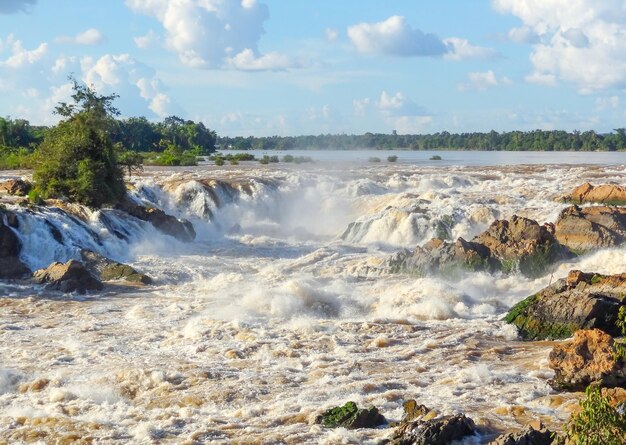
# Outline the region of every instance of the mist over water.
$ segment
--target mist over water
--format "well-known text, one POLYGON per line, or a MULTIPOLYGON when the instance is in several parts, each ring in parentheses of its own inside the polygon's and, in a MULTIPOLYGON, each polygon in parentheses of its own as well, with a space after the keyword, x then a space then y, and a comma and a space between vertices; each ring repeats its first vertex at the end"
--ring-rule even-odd
POLYGON ((546 358, 551 345, 517 342, 516 330, 500 321, 509 307, 575 268, 604 273, 624 272, 626 249, 606 249, 554 267, 547 275, 533 280, 522 276, 467 272, 453 276, 418 276, 390 273, 383 265, 390 253, 419 246, 435 236, 473 238, 495 219, 523 215, 541 223, 554 221, 564 206, 554 200, 582 182, 625 182, 626 168, 620 163, 609 165, 451 165, 336 163, 330 162, 301 166, 247 164, 220 169, 204 166, 183 170, 152 169, 133 181, 132 196, 192 222, 198 235, 194 243, 183 243, 156 231, 150 225, 113 210, 88 211, 87 223, 60 210, 19 211, 22 260, 33 269, 47 266, 52 261, 79 257, 82 248, 131 264, 157 281, 154 287, 77 298, 48 296, 42 291, 2 285, 0 292, 15 297, 1 300, 5 311, 0 376, 0 430, 9 431, 11 418, 46 418, 51 425, 97 438, 100 443, 194 443, 378 443, 390 430, 329 431, 312 424, 317 412, 352 399, 360 405, 375 404, 391 421, 401 418, 403 399, 414 398, 442 413, 464 412, 486 427, 512 428, 538 416, 548 423, 561 423, 576 402, 569 396, 555 395, 545 382, 551 375, 546 358), (19 391, 20 385, 45 378, 51 382, 39 391, 19 391))

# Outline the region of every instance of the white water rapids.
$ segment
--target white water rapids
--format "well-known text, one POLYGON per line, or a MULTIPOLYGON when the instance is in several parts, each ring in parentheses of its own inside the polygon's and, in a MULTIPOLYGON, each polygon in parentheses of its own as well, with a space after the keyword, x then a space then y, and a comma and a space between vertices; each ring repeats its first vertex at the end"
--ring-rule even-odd
MULTIPOLYGON (((378 443, 392 433, 390 428, 351 431, 323 429, 312 421, 322 410, 351 400, 362 406, 375 405, 390 420, 400 420, 403 400, 413 398, 441 413, 462 412, 473 418, 483 430, 516 428, 537 417, 549 424, 561 424, 576 403, 573 396, 556 394, 545 382, 553 375, 546 363, 551 344, 517 342, 515 329, 499 320, 513 304, 575 268, 604 273, 626 272, 626 248, 606 250, 554 267, 553 273, 538 279, 471 272, 453 279, 388 274, 381 266, 388 255, 402 248, 412 248, 435 236, 471 239, 495 219, 521 215, 543 222, 554 221, 564 206, 554 199, 582 183, 626 182, 624 166, 423 167, 387 164, 342 168, 251 164, 217 169, 205 166, 186 170, 152 170, 134 179, 133 196, 193 222, 198 238, 188 245, 158 232, 150 225, 112 210, 85 211, 87 223, 59 209, 29 210, 9 205, 18 212, 23 261, 32 269, 79 256, 82 247, 130 264, 157 280, 154 286, 142 288, 108 287, 103 293, 84 296, 50 294, 39 288, 0 282, 0 443, 137 443, 141 444, 252 443, 378 443)), ((466 443, 484 443, 490 436, 484 433, 466 443)))

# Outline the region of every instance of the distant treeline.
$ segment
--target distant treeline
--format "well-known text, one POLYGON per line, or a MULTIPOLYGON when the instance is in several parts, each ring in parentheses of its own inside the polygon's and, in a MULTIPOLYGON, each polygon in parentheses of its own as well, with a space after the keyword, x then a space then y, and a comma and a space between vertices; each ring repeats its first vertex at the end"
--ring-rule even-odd
MULTIPOLYGON (((208 154, 214 152, 217 136, 215 132, 206 128, 202 122, 197 123, 189 120, 184 120, 175 116, 165 118, 162 122, 150 122, 144 117, 113 120, 109 132, 113 143, 120 144, 124 149, 139 152, 163 152, 169 147, 174 146, 181 151, 192 151, 198 154, 208 154)), ((46 133, 55 127, 33 126, 26 120, 0 117, 0 150, 15 149, 27 149, 34 150, 42 141, 46 133)))
POLYGON ((626 150, 626 129, 620 128, 610 133, 602 134, 591 131, 580 132, 552 131, 537 130, 524 132, 523 131, 476 133, 462 133, 458 134, 446 132, 422 135, 379 134, 367 133, 360 135, 329 135, 285 137, 278 136, 266 137, 218 137, 218 145, 220 149, 259 150, 340 150, 372 149, 382 150, 395 149, 418 150, 459 150, 544 151, 609 151, 626 150))

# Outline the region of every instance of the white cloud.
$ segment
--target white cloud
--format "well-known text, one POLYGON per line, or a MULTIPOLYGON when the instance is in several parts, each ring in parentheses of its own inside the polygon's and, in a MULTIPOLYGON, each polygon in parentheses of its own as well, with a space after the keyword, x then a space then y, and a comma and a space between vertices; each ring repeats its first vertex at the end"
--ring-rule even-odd
POLYGON ((582 94, 605 89, 623 89, 626 85, 626 4, 619 0, 492 0, 492 4, 498 12, 515 15, 522 20, 524 32, 511 29, 510 34, 522 40, 523 32, 530 36, 536 36, 530 58, 535 70, 526 78, 530 82, 553 84, 560 81, 575 85, 582 94))
POLYGON ((231 66, 242 71, 284 70, 296 66, 287 55, 273 52, 259 56, 255 55, 253 51, 249 49, 245 49, 240 53, 229 59, 228 61, 231 66))
POLYGON ((619 107, 620 101, 619 97, 614 95, 609 97, 600 97, 596 99, 596 111, 603 111, 609 109, 615 109, 619 107))
POLYGON ((269 10, 267 6, 254 0, 126 0, 126 5, 133 11, 152 16, 160 21, 165 30, 165 44, 168 49, 177 53, 179 58, 184 65, 196 68, 217 68, 229 65, 241 69, 249 70, 282 69, 286 68, 286 56, 275 53, 263 55, 258 52, 258 43, 264 31, 263 24, 269 17, 269 10))
POLYGON ((498 52, 490 48, 472 45, 467 39, 464 39, 451 37, 443 40, 443 42, 448 46, 448 51, 443 57, 448 60, 458 61, 474 59, 484 60, 487 59, 491 59, 500 56, 498 52))
POLYGON ((335 29, 331 28, 326 28, 324 34, 325 32, 325 37, 328 42, 334 42, 338 39, 339 35, 339 31, 335 29))
POLYGON ((446 45, 436 36, 411 27, 402 16, 393 16, 384 21, 375 23, 362 23, 348 27, 348 36, 355 47, 360 53, 400 56, 435 56, 445 54, 448 50, 446 45))
POLYGON ((357 99, 353 100, 353 104, 354 114, 358 116, 364 116, 369 108, 371 103, 371 99, 369 98, 363 98, 361 99, 357 99))
POLYGON ((460 91, 483 91, 493 87, 505 85, 511 85, 512 81, 506 77, 498 78, 492 70, 489 70, 485 72, 472 72, 468 73, 468 82, 459 84, 457 89, 460 91))
POLYGON ((55 41, 60 44, 71 44, 91 46, 100 44, 104 41, 104 37, 100 31, 94 28, 92 28, 73 36, 64 36, 58 37, 55 41))
POLYGON ((21 12, 30 12, 31 8, 37 3, 37 0, 0 0, 0 14, 11 14, 21 12))
POLYGON ((0 40, 0 53, 7 49, 10 49, 11 54, 6 60, 0 60, 0 67, 2 66, 14 69, 19 69, 37 62, 48 52, 48 43, 41 43, 37 48, 30 50, 25 49, 20 40, 16 40, 12 34, 10 34, 5 41, 0 40))
POLYGON ((89 85, 93 85, 100 93, 109 93, 114 92, 120 95, 120 107, 128 111, 136 111, 131 114, 141 114, 142 110, 137 108, 136 100, 137 94, 145 100, 149 109, 159 117, 163 117, 174 114, 178 111, 176 106, 171 99, 165 92, 162 83, 157 77, 153 69, 141 63, 127 54, 113 55, 107 54, 95 61, 88 59, 83 59, 81 63, 84 81, 89 85))
POLYGON ((433 116, 401 116, 391 119, 388 123, 400 134, 415 134, 426 133, 433 121, 433 116))
POLYGON ((158 36, 153 30, 149 30, 148 33, 142 36, 138 36, 133 39, 135 43, 138 48, 144 49, 148 48, 153 45, 158 41, 158 36))
POLYGON ((401 92, 391 95, 385 91, 382 91, 379 100, 376 105, 386 116, 413 116, 426 115, 425 110, 414 103, 401 92))
POLYGON ((525 26, 513 28, 509 31, 508 36, 510 40, 519 43, 539 43, 539 36, 531 27, 525 26))

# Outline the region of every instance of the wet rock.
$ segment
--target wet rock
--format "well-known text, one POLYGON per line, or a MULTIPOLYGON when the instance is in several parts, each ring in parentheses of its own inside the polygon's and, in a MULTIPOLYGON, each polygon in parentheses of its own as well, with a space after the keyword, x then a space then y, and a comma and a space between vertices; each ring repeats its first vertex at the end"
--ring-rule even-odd
POLYGON ((190 242, 194 240, 196 235, 193 225, 189 220, 179 219, 171 215, 166 214, 165 212, 159 209, 146 207, 141 205, 135 204, 130 201, 127 201, 117 206, 117 209, 125 212, 136 218, 150 223, 158 230, 165 234, 172 236, 184 242, 190 242))
POLYGON ((597 328, 590 330, 580 330, 575 333, 573 340, 558 344, 554 347, 549 356, 549 365, 555 372, 555 377, 549 382, 552 387, 561 390, 581 391, 591 384, 596 384, 603 387, 617 387, 626 385, 626 363, 623 358, 616 358, 613 337, 597 328))
POLYGON ((349 429, 366 428, 374 428, 385 423, 385 418, 379 413, 377 408, 371 407, 366 409, 360 408, 353 402, 347 402, 344 406, 331 408, 315 418, 315 422, 323 426, 329 428, 344 427, 349 429))
POLYGON ((75 260, 71 260, 64 264, 57 262, 53 263, 47 268, 36 271, 33 276, 35 282, 39 284, 47 284, 46 289, 58 290, 65 293, 77 292, 82 294, 90 290, 102 290, 103 286, 101 282, 93 276, 81 262, 75 260))
POLYGON ((116 262, 94 252, 86 250, 81 250, 81 257, 88 270, 102 282, 123 280, 131 283, 146 284, 152 284, 152 279, 146 275, 139 272, 130 266, 122 263, 116 262))
POLYGON ((385 443, 391 445, 447 445, 455 441, 459 441, 466 437, 475 434, 475 424, 471 419, 462 414, 458 414, 453 416, 444 416, 439 418, 427 420, 418 420, 402 424, 395 430, 391 439, 385 443))
POLYGON ((31 184, 21 179, 12 179, 0 183, 0 191, 4 191, 10 195, 25 196, 29 193, 32 188, 31 184))
POLYGON ((536 430, 534 425, 528 425, 519 432, 504 434, 500 436, 495 440, 490 443, 490 445, 550 445, 557 442, 556 441, 555 433, 545 428, 540 424, 536 430))
POLYGON ((561 279, 517 304, 508 313, 505 320, 516 325, 522 338, 530 340, 559 339, 571 337, 576 330, 597 328, 617 336, 620 332, 615 323, 619 309, 626 301, 626 274, 606 276, 578 271, 571 271, 565 279, 561 279))
POLYGON ((16 222, 17 220, 14 213, 4 210, 0 210, 0 279, 12 279, 19 278, 31 272, 21 261, 19 257, 21 249, 21 242, 11 226, 6 224, 5 221, 10 224, 12 220, 16 222))
POLYGON ((405 251, 396 254, 388 260, 388 267, 393 272, 411 272, 419 274, 440 273, 447 273, 456 268, 477 271, 483 270, 493 272, 499 270, 508 273, 517 270, 530 277, 540 276, 546 273, 548 267, 553 263, 574 256, 570 251, 559 244, 554 236, 554 228, 551 224, 540 225, 535 221, 514 215, 510 220, 497 220, 485 231, 469 242, 460 237, 455 243, 447 242, 441 239, 433 239, 422 247, 418 247, 412 255, 405 251))
POLYGON ((626 205, 626 188, 622 186, 614 184, 605 184, 597 186, 594 186, 589 183, 585 183, 575 188, 569 195, 563 197, 563 201, 579 204, 584 203, 600 203, 608 205, 626 205))
POLYGON ((571 206, 562 211, 555 225, 555 235, 559 243, 579 253, 594 249, 612 247, 622 243, 626 236, 626 208, 599 206, 581 208, 577 206, 571 206))

